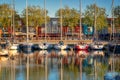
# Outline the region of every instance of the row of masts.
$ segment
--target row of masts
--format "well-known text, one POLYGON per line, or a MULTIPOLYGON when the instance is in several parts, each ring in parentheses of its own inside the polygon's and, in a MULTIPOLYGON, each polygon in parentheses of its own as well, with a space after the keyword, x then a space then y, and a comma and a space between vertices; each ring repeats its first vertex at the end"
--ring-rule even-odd
MULTIPOLYGON (((15 3, 14 2, 16 1, 12 0, 11 3, 11 9, 12 7, 11 12, 11 30, 13 30, 13 33, 11 37, 14 39, 15 33, 15 3)), ((82 37, 82 31, 81 33, 82 29, 81 31, 82 27, 82 8, 81 10, 82 6, 82 0, 79 0, 79 5, 80 3, 79 7, 80 13, 80 20, 79 24, 80 28, 79 33, 79 38, 81 41, 82 37)), ((111 27, 112 31, 111 29, 112 33, 115 33, 114 32, 114 25, 115 27, 114 22, 114 11, 113 13, 114 9, 114 0, 112 0, 111 10, 112 9, 111 11, 112 17, 111 27)), ((29 42, 28 38, 29 36, 28 37, 29 32, 28 25, 29 24, 28 21, 28 6, 27 8, 28 4, 27 0, 26 1, 26 25, 27 29, 26 27, 27 32, 26 30, 27 34, 27 42, 29 42)), ((95 3, 94 7, 95 11, 94 9, 94 37, 97 38, 96 31, 96 17, 97 19, 96 12, 96 0, 94 0, 94 5, 95 3)), ((47 21, 46 16, 47 18, 46 13, 46 0, 44 0, 44 10, 45 16, 44 14, 45 20, 45 40, 46 42, 46 38, 47 34, 46 35, 47 31, 47 21)), ((60 0, 60 20, 61 34, 61 38, 59 39, 63 40, 62 37, 62 25, 63 27, 62 22, 62 0, 60 0)), ((113 34, 113 38, 114 38, 114 34, 113 34)), ((14 43, 14 40, 13 41, 14 43)))
MULTIPOLYGON (((28 3, 27 0, 26 1, 26 20, 27 34, 27 42, 29 42, 28 37, 29 30, 28 32, 29 29, 28 28, 28 6, 27 8, 28 3)), ((60 0, 60 20, 61 34, 61 40, 63 40, 62 37, 62 25, 63 27, 62 22, 62 0, 60 0)), ((46 0, 44 0, 44 6, 45 20, 45 40, 46 42, 46 38, 47 34, 46 36, 47 30, 47 25, 46 12, 46 0)), ((81 39, 81 25, 82 27, 81 20, 81 15, 82 11, 81 8, 82 4, 81 6, 82 2, 81 0, 80 1, 80 35, 79 33, 80 37, 80 41, 81 39)))

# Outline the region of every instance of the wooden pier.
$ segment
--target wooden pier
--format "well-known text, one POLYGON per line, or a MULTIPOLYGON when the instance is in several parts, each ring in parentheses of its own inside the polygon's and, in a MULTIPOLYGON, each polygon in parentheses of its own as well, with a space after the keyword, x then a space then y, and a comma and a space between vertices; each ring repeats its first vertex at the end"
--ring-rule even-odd
MULTIPOLYGON (((65 44, 79 44, 77 43, 82 42, 88 44, 92 43, 92 40, 62 40, 64 43, 65 44)), ((28 42, 38 44, 42 43, 47 42, 51 44, 58 44, 61 40, 45 40, 47 41, 43 40, 31 40, 28 42)), ((20 43, 25 43, 23 42, 17 42, 20 43)))
MULTIPOLYGON (((89 44, 94 42, 92 41, 94 40, 62 40, 64 43, 65 44, 77 44, 82 42, 83 43, 89 44)), ((38 44, 40 44, 46 42, 52 44, 58 44, 61 40, 45 40, 47 41, 43 40, 29 40, 29 43, 38 44)), ((20 41, 16 40, 15 42, 19 44, 26 43, 25 39, 24 41, 20 41)), ((109 42, 102 41, 101 40, 102 44, 107 44, 109 42)), ((5 41, 1 41, 0 44, 5 44, 6 42, 5 41)))

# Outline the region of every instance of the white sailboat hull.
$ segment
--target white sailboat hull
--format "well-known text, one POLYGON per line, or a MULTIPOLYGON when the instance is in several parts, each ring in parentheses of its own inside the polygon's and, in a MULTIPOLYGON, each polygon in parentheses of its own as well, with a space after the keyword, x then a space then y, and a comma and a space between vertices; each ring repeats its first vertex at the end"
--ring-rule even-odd
POLYGON ((90 47, 91 49, 100 50, 104 48, 104 45, 102 44, 96 44, 94 43, 90 45, 90 47))
POLYGON ((17 50, 18 48, 18 44, 14 44, 12 45, 11 45, 9 49, 12 50, 17 50))
POLYGON ((60 44, 54 46, 55 49, 62 49, 60 50, 68 49, 68 46, 66 45, 58 45, 60 44))
POLYGON ((50 49, 51 47, 51 45, 46 43, 46 44, 43 43, 39 45, 39 48, 43 50, 50 49))
POLYGON ((77 45, 76 44, 75 49, 80 50, 87 50, 88 49, 88 45, 84 45, 80 44, 81 45, 77 45))

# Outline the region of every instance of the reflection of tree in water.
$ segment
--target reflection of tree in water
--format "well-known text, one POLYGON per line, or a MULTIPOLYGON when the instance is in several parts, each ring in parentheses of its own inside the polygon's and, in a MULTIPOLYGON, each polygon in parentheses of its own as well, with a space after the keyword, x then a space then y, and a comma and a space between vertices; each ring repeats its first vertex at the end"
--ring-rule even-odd
POLYGON ((111 57, 109 60, 109 68, 108 66, 109 71, 113 71, 113 70, 117 72, 120 72, 120 62, 119 57, 115 56, 117 57, 111 57))
POLYGON ((115 63, 115 70, 118 72, 120 72, 120 60, 118 59, 115 63))
POLYGON ((79 70, 78 66, 73 65, 75 64, 71 64, 67 66, 64 66, 63 73, 64 71, 63 76, 63 80, 77 80, 79 77, 79 70))
POLYGON ((9 67, 3 66, 5 67, 1 67, 0 72, 0 80, 11 80, 11 76, 12 78, 11 74, 12 76, 10 69, 10 67, 9 67))
MULTIPOLYGON (((29 78, 31 80, 45 80, 45 76, 46 78, 45 73, 45 66, 35 65, 32 67, 32 66, 28 69, 30 69, 29 78)), ((48 74, 48 73, 47 72, 47 74, 48 74)))
POLYGON ((89 57, 89 59, 85 59, 83 62, 83 72, 87 73, 86 74, 86 77, 89 79, 93 77, 99 80, 103 80, 104 74, 107 72, 108 68, 108 60, 103 57, 99 56, 101 57, 97 56, 92 56, 94 57, 89 57))

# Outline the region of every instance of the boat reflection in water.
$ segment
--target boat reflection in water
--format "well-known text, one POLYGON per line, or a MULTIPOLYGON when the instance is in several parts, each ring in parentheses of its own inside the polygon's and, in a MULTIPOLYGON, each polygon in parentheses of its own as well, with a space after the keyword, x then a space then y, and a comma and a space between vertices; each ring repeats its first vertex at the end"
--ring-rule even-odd
POLYGON ((119 68, 120 63, 119 59, 120 57, 119 55, 114 57, 109 57, 107 57, 105 56, 103 51, 95 51, 90 52, 82 51, 74 51, 54 50, 50 51, 44 50, 40 50, 42 51, 37 51, 33 53, 29 54, 24 54, 22 53, 18 55, 19 56, 19 57, 16 59, 18 60, 9 58, 9 56, 5 57, 7 59, 3 59, 3 57, 2 55, 0 58, 0 80, 28 80, 26 79, 33 80, 104 80, 104 77, 106 73, 111 71, 114 68, 114 71, 119 73, 120 71, 120 66, 119 68), (114 63, 112 62, 113 58, 114 58, 114 63), (23 55, 21 56, 20 56, 19 55, 23 55), (85 56, 80 56, 83 55, 85 56), (114 64, 114 66, 112 65, 114 64))

